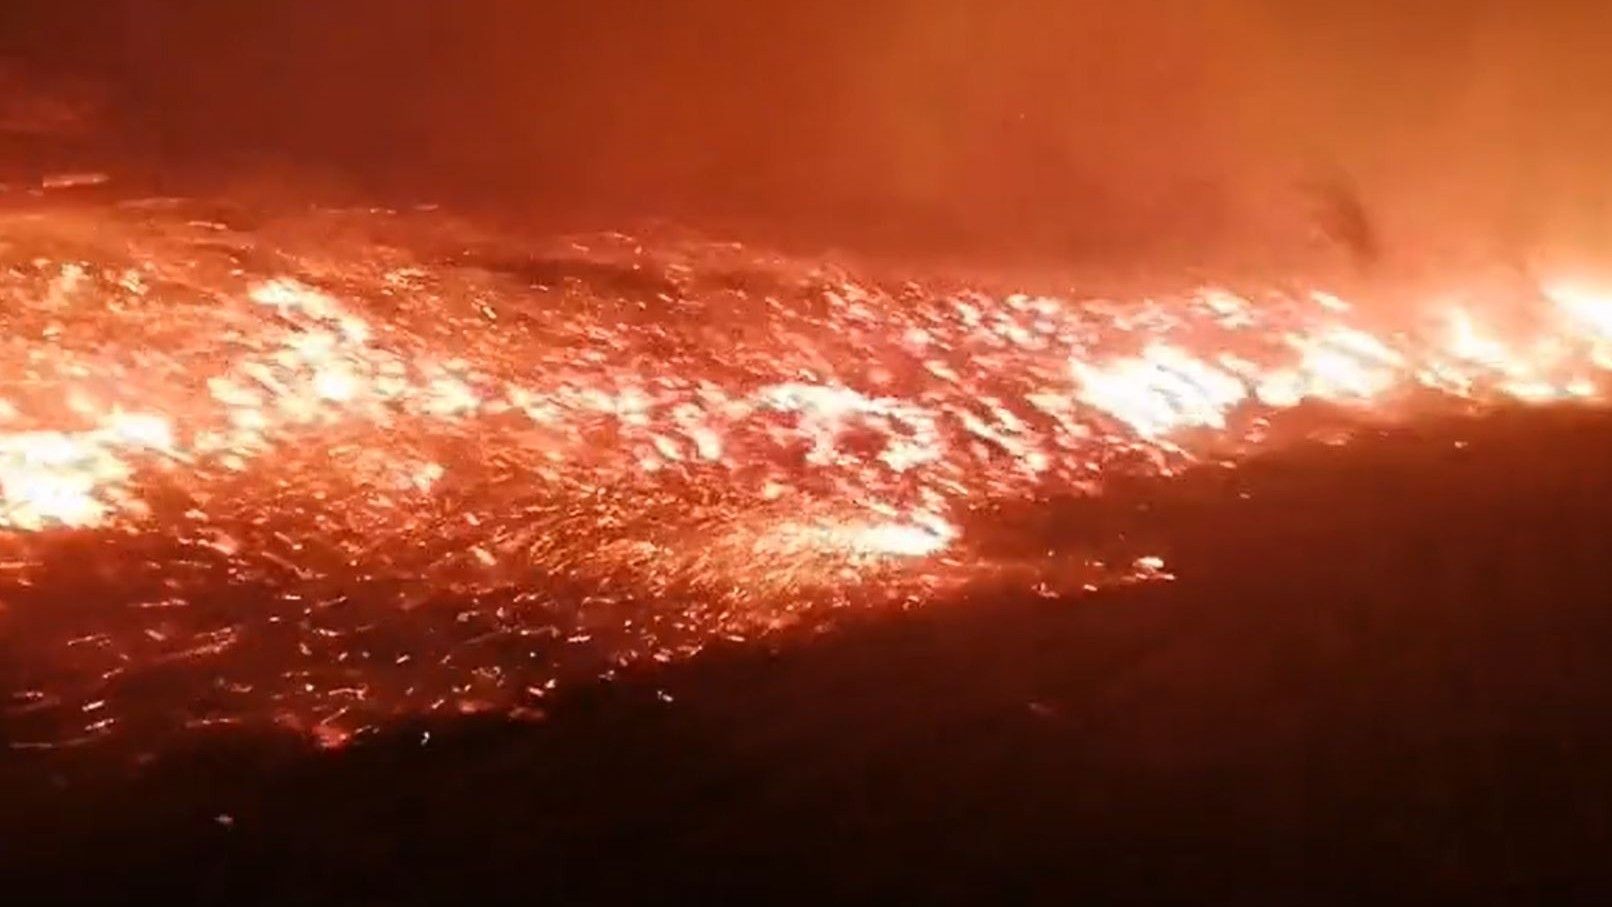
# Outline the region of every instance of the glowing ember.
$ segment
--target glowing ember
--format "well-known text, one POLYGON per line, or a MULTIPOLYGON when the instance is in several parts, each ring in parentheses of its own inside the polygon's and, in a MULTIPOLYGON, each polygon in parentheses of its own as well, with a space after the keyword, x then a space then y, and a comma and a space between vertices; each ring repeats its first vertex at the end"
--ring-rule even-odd
MULTIPOLYGON (((50 698, 115 701, 116 679, 144 665, 223 657, 249 635, 263 666, 210 692, 222 701, 183 721, 232 721, 264 713, 330 742, 391 713, 513 701, 577 650, 593 671, 642 657, 676 658, 719 636, 745 635, 788 623, 816 604, 920 595, 969 575, 965 515, 991 502, 1097 490, 1115 472, 1173 473, 1201 458, 1244 451, 1281 412, 1314 399, 1386 417, 1431 394, 1468 403, 1598 399, 1612 358, 1612 299, 1564 286, 1548 287, 1527 331, 1491 329, 1474 309, 1430 301, 1420 328, 1378 331, 1360 305, 1326 293, 1241 295, 1223 287, 1133 303, 878 285, 825 264, 796 262, 721 245, 595 237, 548 259, 422 216, 333 211, 292 226, 278 245, 175 210, 134 208, 90 214, 11 215, 0 275, 6 338, 0 345, 0 524, 16 596, 50 608, 53 550, 92 540, 116 577, 117 617, 81 626, 50 698), (498 641, 521 654, 475 661, 460 645, 426 654, 387 636, 498 641), (401 627, 442 619, 453 632, 401 627)), ((1112 577, 1119 581, 1172 579, 1161 558, 1145 555, 1112 577)), ((116 725, 97 710, 94 735, 116 725)))

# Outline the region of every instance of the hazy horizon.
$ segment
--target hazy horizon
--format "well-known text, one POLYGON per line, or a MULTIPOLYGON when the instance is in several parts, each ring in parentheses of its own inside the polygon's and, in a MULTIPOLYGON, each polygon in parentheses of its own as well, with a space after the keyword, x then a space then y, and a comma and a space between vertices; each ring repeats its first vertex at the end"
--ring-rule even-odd
POLYGON ((830 238, 940 250, 1027 251, 1053 259, 1201 252, 1247 245, 1299 250, 1312 241, 1316 184, 1355 191, 1390 255, 1475 247, 1499 256, 1597 258, 1612 232, 1604 158, 1612 149, 1612 117, 1599 95, 1612 81, 1612 11, 1596 3, 1367 2, 1321 8, 1264 0, 1114 4, 931 2, 766 5, 724 0, 647 5, 361 0, 321 4, 164 2, 40 3, 11 3, 4 54, 43 79, 96 85, 105 101, 109 145, 168 175, 266 165, 317 172, 366 192, 439 197, 541 214, 753 222, 830 238))

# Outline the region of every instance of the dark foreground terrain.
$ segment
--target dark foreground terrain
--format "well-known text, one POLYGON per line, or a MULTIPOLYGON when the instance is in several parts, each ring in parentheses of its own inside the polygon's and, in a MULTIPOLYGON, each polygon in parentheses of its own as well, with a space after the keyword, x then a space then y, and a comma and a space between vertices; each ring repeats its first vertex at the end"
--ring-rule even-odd
POLYGON ((327 753, 288 739, 206 739, 138 766, 124 754, 14 752, 5 758, 0 860, 14 901, 198 901, 230 904, 671 901, 692 896, 792 902, 1306 903, 1448 899, 1471 903, 1562 903, 1596 898, 1612 843, 1612 419, 1581 412, 1534 412, 1403 430, 1340 447, 1317 446, 1109 499, 1006 516, 1060 544, 1084 544, 1093 526, 1154 545, 1180 579, 1065 600, 983 591, 927 609, 854 620, 816 638, 713 650, 693 662, 570 693, 543 720, 407 727, 327 753))

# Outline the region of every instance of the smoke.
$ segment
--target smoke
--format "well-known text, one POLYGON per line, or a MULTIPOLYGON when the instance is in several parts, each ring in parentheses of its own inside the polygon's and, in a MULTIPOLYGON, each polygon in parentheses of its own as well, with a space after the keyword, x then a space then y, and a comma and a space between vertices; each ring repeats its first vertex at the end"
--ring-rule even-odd
POLYGON ((551 4, 480 0, 448 4, 403 0, 11 4, 6 32, 14 51, 41 65, 79 70, 114 86, 122 112, 114 145, 172 183, 265 160, 337 174, 378 194, 462 200, 540 216, 609 219, 654 215, 832 239, 841 244, 1095 260, 1134 255, 1205 259, 1235 248, 1374 261, 1449 254, 1596 257, 1612 236, 1605 162, 1612 147, 1612 115, 1596 87, 1612 83, 1612 13, 1602 3, 1464 2, 1295 4, 1276 0, 1164 0, 1127 4, 898 0, 867 4, 759 4, 741 0, 551 4))

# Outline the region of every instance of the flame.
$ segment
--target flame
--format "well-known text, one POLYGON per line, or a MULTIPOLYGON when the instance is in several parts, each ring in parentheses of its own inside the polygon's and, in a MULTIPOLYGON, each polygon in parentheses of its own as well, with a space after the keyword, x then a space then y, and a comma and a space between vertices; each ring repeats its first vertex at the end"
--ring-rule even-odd
MULTIPOLYGON (((863 279, 827 263, 794 261, 740 246, 596 237, 567 249, 592 268, 550 286, 520 271, 520 256, 496 245, 489 263, 445 263, 400 241, 290 239, 282 248, 204 221, 146 213, 75 230, 72 221, 17 221, 0 286, 10 300, 0 352, 0 540, 17 547, 77 532, 169 538, 180 550, 220 557, 229 583, 276 590, 276 601, 308 609, 375 595, 410 607, 434 595, 498 603, 495 614, 527 613, 537 589, 580 583, 589 601, 680 600, 667 614, 627 620, 622 647, 660 656, 787 619, 815 595, 931 587, 968 560, 967 515, 989 503, 1098 490, 1111 475, 1140 470, 1163 474, 1258 447, 1266 423, 1310 401, 1343 408, 1357 418, 1389 418, 1437 396, 1465 406, 1600 402, 1612 357, 1612 297, 1565 282, 1547 283, 1524 325, 1498 329, 1481 306, 1430 298, 1414 326, 1374 324, 1371 303, 1318 289, 1247 296, 1225 286, 1130 300, 1009 294, 863 279)), ((148 561, 170 605, 191 593, 165 572, 191 554, 148 561)), ((1120 579, 1155 581, 1173 578, 1151 554, 1121 570, 1120 579)), ((399 215, 348 211, 321 215, 379 231, 399 215)), ((505 685, 497 664, 442 700, 468 701, 477 684, 505 685)), ((238 636, 203 636, 184 653, 224 652, 238 636)), ((304 680, 327 718, 330 692, 304 680)), ((308 238, 336 234, 310 224, 308 238)))
POLYGON ((38 431, 0 433, 0 528, 35 531, 57 526, 86 528, 100 525, 119 509, 138 513, 140 502, 126 496, 126 484, 133 472, 128 457, 140 452, 164 452, 173 448, 172 426, 161 415, 114 412, 109 413, 97 428, 80 432, 38 431))
MULTIPOLYGON (((1612 352, 1612 300, 1566 284, 1542 290, 1555 308, 1525 342, 1502 341, 1466 308, 1444 312, 1445 328, 1416 335, 1374 333, 1367 324, 1339 321, 1362 308, 1323 290, 1258 306, 1225 288, 1210 288, 1167 303, 1120 304, 966 293, 905 310, 882 292, 847 279, 822 291, 828 314, 809 328, 896 346, 904 373, 928 378, 904 394, 870 393, 824 371, 812 346, 742 351, 781 380, 746 387, 742 375, 656 373, 636 360, 630 328, 604 322, 569 326, 590 342, 547 383, 506 358, 479 364, 444 331, 435 345, 379 343, 399 326, 377 325, 352 302, 294 276, 276 275, 247 284, 239 298, 273 315, 250 323, 239 353, 199 378, 211 407, 187 399, 176 412, 134 413, 109 403, 88 429, 34 428, 0 433, 0 525, 16 530, 101 527, 142 513, 135 476, 157 455, 196 463, 210 458, 237 471, 315 431, 357 426, 388 432, 409 419, 422 427, 518 414, 554 435, 547 459, 566 463, 600 453, 575 444, 601 416, 617 433, 619 468, 641 475, 702 466, 730 473, 778 473, 777 454, 798 449, 808 476, 773 476, 762 499, 821 485, 864 511, 894 514, 887 523, 819 537, 824 545, 921 557, 944 549, 957 537, 955 526, 915 505, 1028 492, 1048 474, 1090 472, 1093 460, 1139 447, 1181 455, 1175 439, 1185 431, 1229 433, 1236 421, 1318 400, 1389 409, 1392 399, 1421 385, 1455 397, 1537 403, 1596 397, 1612 352), (1013 400, 985 393, 984 385, 1015 367, 1034 381, 1013 400), (1109 416, 1126 430, 1092 442, 1097 415, 1109 416), (1138 352, 1100 353, 1098 345, 1129 338, 1138 352)), ((85 266, 64 261, 41 302, 55 309, 67 295, 84 295, 85 266)), ((388 273, 388 285, 404 287, 428 272, 417 269, 388 273)), ((63 402, 94 389, 63 381, 63 402)))

